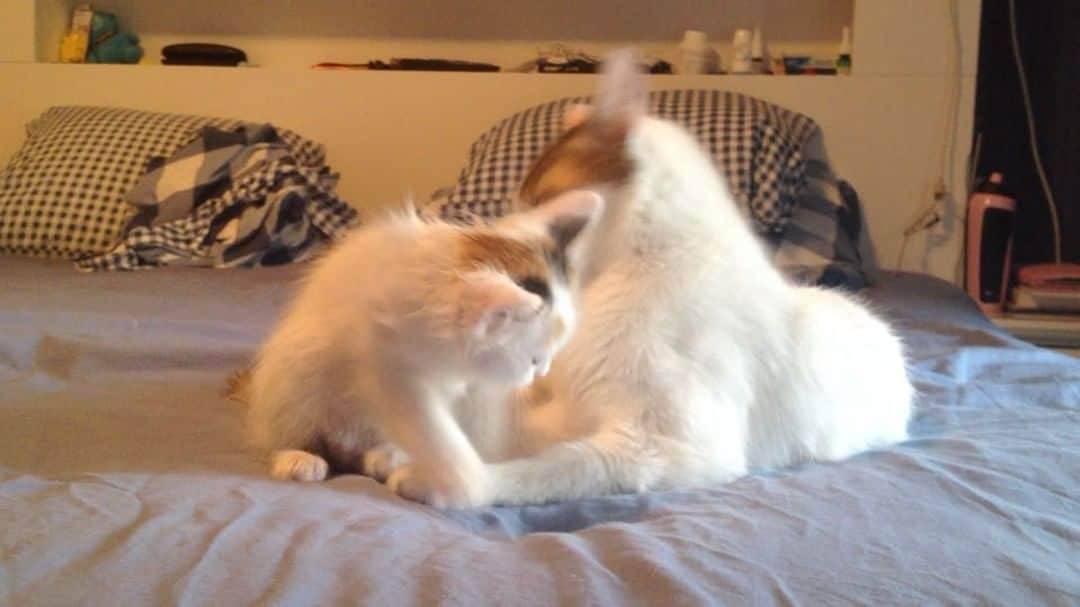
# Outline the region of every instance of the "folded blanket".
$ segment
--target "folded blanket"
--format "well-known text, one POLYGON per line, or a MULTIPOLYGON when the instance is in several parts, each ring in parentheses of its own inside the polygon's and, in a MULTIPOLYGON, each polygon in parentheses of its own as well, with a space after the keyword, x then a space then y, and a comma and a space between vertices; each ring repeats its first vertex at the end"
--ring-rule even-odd
POLYGON ((139 269, 172 265, 223 267, 274 265, 306 259, 358 221, 357 212, 334 194, 338 176, 326 165, 323 147, 266 124, 248 124, 229 132, 208 126, 192 141, 169 156, 151 159, 146 172, 127 197, 134 210, 121 242, 105 254, 76 261, 76 268, 86 271, 139 269))

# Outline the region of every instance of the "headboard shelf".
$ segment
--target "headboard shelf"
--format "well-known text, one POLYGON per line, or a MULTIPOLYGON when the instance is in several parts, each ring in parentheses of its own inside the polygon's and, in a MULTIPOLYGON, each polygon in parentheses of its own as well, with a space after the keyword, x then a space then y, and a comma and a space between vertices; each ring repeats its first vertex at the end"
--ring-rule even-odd
MULTIPOLYGON (((500 65, 506 70, 536 57, 537 48, 558 41, 594 54, 630 43, 668 60, 676 59, 683 30, 704 30, 712 43, 726 50, 736 28, 761 27, 775 48, 788 52, 835 52, 844 26, 852 25, 855 0, 821 0, 794 3, 787 0, 687 0, 677 3, 659 3, 652 0, 606 0, 590 2, 555 0, 540 3, 530 0, 482 0, 478 2, 354 2, 338 0, 189 0, 182 3, 140 0, 94 0, 93 8, 117 14, 123 25, 141 36, 147 62, 158 63, 162 46, 179 42, 211 42, 242 48, 254 64, 270 66, 305 66, 324 61, 357 62, 395 57, 429 57, 472 60, 500 65)), ((20 0, 20 11, 36 14, 29 19, 37 42, 37 61, 53 60, 73 0, 20 0)))

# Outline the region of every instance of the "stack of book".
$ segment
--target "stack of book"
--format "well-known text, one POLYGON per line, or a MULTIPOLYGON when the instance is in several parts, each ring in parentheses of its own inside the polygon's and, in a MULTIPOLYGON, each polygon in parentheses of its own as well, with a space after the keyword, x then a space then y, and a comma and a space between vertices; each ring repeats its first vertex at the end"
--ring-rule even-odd
POLYGON ((1019 282, 1012 290, 1009 308, 1010 312, 1027 312, 1073 314, 1080 314, 1080 264, 1054 264, 1052 265, 1029 266, 1019 270, 1019 282))
POLYGON ((1010 311, 1019 312, 1064 313, 1080 314, 1080 289, 1066 290, 1061 290, 1050 288, 1041 288, 1019 285, 1013 288, 1011 303, 1009 307, 1010 311))

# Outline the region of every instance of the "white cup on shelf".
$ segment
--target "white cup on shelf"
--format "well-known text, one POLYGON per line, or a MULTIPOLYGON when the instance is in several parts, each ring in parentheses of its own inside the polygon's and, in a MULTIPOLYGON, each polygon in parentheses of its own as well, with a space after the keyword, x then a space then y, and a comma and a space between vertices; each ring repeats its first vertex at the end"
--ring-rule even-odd
POLYGON ((681 60, 679 68, 679 74, 706 74, 709 61, 709 49, 706 33, 695 30, 686 30, 679 48, 681 60))

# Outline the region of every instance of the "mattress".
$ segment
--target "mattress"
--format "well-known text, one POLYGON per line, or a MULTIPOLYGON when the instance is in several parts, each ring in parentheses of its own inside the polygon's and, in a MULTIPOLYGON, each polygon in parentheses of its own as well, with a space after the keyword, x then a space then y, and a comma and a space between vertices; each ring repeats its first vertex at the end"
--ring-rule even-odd
POLYGON ((260 604, 808 604, 1077 604, 1080 593, 1080 361, 1014 340, 991 325, 957 289, 937 279, 911 274, 885 275, 865 298, 895 322, 908 346, 911 372, 920 394, 908 442, 836 463, 810 464, 698 489, 617 496, 532 507, 443 512, 397 498, 368 478, 345 475, 320 484, 275 482, 243 442, 243 407, 220 396, 226 375, 244 364, 295 286, 298 266, 226 271, 171 269, 122 274, 77 274, 64 262, 1 258, 0 274, 0 605, 260 604))

